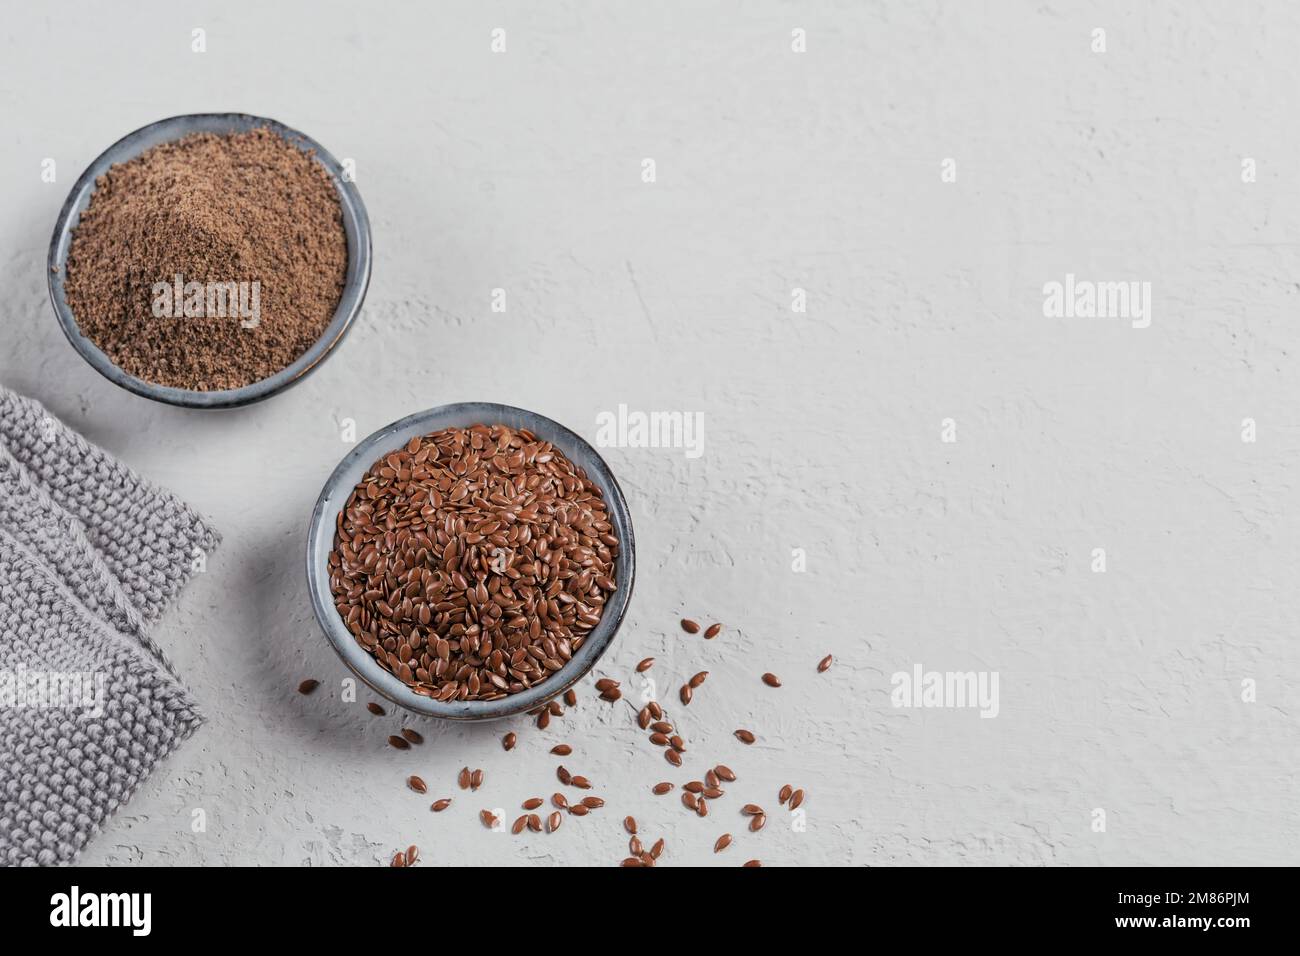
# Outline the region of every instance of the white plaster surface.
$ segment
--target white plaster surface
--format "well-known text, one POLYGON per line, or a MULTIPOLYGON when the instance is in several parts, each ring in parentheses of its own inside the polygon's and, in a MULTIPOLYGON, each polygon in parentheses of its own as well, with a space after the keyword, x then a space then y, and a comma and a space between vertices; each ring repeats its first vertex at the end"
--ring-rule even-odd
POLYGON ((0 377, 210 516, 226 543, 159 633, 210 720, 90 846, 84 863, 370 865, 415 842, 427 864, 613 864, 625 854, 624 814, 669 843, 664 864, 1255 864, 1297 863, 1297 636, 1300 289, 1300 8, 1284 3, 566 3, 167 3, 5 3, 0 26, 0 377), (354 418, 361 436, 416 409, 470 398, 535 408, 594 438, 596 412, 618 406, 703 412, 706 452, 608 449, 634 511, 641 569, 629 620, 598 672, 625 680, 648 654, 664 700, 695 670, 712 674, 679 721, 691 749, 676 773, 634 727, 628 706, 600 704, 587 684, 580 705, 543 733, 525 721, 471 727, 415 722, 428 743, 406 754, 383 744, 397 724, 339 699, 345 671, 317 632, 302 573, 306 520, 323 481, 346 450, 339 422, 354 418), (361 321, 339 353, 303 385, 259 407, 196 414, 150 404, 103 381, 65 343, 48 304, 43 263, 56 212, 83 166, 123 133, 169 114, 237 109, 279 118, 354 161, 376 237, 374 279, 361 321), (557 790, 549 747, 564 740, 608 806, 545 837, 488 833, 476 813, 557 790), (924 668, 999 672, 1000 715, 891 707, 890 674, 924 668), (1043 285, 1066 276, 1151 282, 1153 322, 1043 318, 1043 285), (706 820, 648 791, 656 780, 687 781, 717 761, 740 775, 706 820), (808 788, 804 832, 776 809, 784 782, 808 788), (729 625, 714 643, 682 635, 681 614, 729 625), (769 807, 768 828, 748 834, 737 808, 749 800, 769 807), (486 786, 471 796, 453 784, 462 765, 486 769, 486 786), (326 683, 311 699, 293 690, 308 675, 326 683), (428 798, 405 790, 410 772, 430 781, 428 798), (207 29, 207 53, 190 52, 192 28, 207 29), (807 549, 807 573, 791 572, 791 548, 807 549), (807 313, 791 312, 792 288, 807 289, 807 313), (494 27, 506 28, 507 53, 490 52, 494 27), (492 289, 506 289, 508 312, 490 311, 492 289), (751 748, 730 736, 741 725, 760 735, 751 748), (807 53, 791 51, 792 29, 807 30, 807 53), (41 182, 43 159, 57 160, 57 183, 41 182), (724 830, 737 841, 717 857, 710 848, 724 830), (1258 441, 1242 442, 1242 419, 1256 419, 1258 441), (642 159, 656 160, 657 182, 641 182, 642 159), (206 811, 207 832, 191 833, 192 809, 206 811), (1105 548, 1107 572, 1092 573, 1092 549, 1105 548), (956 159, 957 181, 941 182, 943 158, 956 159), (956 421, 957 442, 939 440, 944 418, 956 421), (1106 29, 1106 53, 1090 50, 1095 27, 1106 29), (1257 182, 1242 182, 1243 158, 1256 160, 1257 182))

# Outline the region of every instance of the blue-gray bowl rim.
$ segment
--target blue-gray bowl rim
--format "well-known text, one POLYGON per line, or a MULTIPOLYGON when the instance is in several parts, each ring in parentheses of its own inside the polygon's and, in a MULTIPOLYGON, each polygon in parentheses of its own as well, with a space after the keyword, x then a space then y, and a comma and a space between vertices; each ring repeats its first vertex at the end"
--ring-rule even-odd
POLYGON ((99 373, 118 386, 143 397, 171 405, 192 408, 230 408, 258 402, 286 390, 317 369, 349 332, 359 313, 369 285, 372 263, 372 236, 367 212, 355 184, 343 176, 343 167, 332 154, 312 138, 276 120, 243 112, 181 114, 153 122, 124 136, 101 153, 77 179, 59 213, 47 256, 47 277, 51 301, 62 330, 74 349, 99 373), (257 128, 269 128, 303 151, 311 151, 329 174, 340 199, 348 245, 348 260, 344 290, 331 321, 320 338, 292 364, 268 378, 237 389, 196 391, 155 384, 131 375, 117 367, 95 344, 83 336, 64 294, 65 267, 73 231, 94 190, 95 180, 114 164, 126 162, 158 143, 175 141, 192 132, 241 132, 257 128))
POLYGON ((336 467, 325 484, 312 513, 306 552, 308 587, 315 616, 330 643, 345 665, 375 692, 394 704, 416 713, 451 720, 492 720, 524 713, 550 701, 578 683, 587 674, 612 643, 627 614, 634 588, 636 564, 635 540, 630 511, 620 485, 600 454, 583 438, 556 421, 530 410, 489 402, 461 402, 419 411, 381 428, 356 445, 336 467), (348 631, 335 607, 329 583, 328 558, 333 546, 337 516, 361 477, 378 458, 403 446, 410 438, 448 427, 464 427, 479 423, 523 427, 556 446, 600 488, 621 546, 614 566, 619 586, 604 609, 599 623, 565 667, 531 689, 492 701, 458 701, 443 703, 415 693, 397 677, 382 668, 348 631))

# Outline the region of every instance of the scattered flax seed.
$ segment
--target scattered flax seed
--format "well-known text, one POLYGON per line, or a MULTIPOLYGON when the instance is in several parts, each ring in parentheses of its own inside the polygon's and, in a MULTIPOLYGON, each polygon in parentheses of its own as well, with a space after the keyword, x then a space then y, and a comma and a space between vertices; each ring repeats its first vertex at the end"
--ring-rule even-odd
POLYGON ((546 706, 552 716, 559 717, 563 715, 564 713, 563 707, 555 700, 550 700, 546 706))
POLYGON ((468 767, 463 767, 458 776, 458 784, 461 789, 468 789, 470 785, 471 775, 470 771, 468 767))
POLYGON ((512 825, 511 830, 512 834, 517 835, 521 833, 527 824, 528 820, 527 814, 519 816, 512 825))
POLYGON ((567 798, 561 793, 557 792, 552 795, 552 804, 557 808, 563 810, 568 808, 567 798))
POLYGON ((502 744, 504 751, 509 751, 513 750, 517 742, 517 735, 513 732, 509 732, 503 737, 502 744))
POLYGON ((762 675, 762 680, 767 686, 776 688, 781 686, 781 682, 777 676, 769 672, 762 675))
POLYGON ((644 867, 644 862, 638 857, 627 857, 622 860, 620 864, 621 867, 628 868, 644 867))
POLYGON ((398 850, 392 859, 389 866, 399 868, 407 866, 406 865, 404 852, 398 850))
POLYGON ((490 811, 485 809, 480 811, 480 819, 486 828, 494 829, 499 819, 490 811))
POLYGON ((424 743, 424 738, 416 731, 410 728, 403 728, 401 732, 403 737, 411 744, 419 745, 424 743))
POLYGON ((737 779, 736 775, 730 768, 725 765, 717 765, 714 769, 714 773, 722 780, 728 782, 733 782, 737 779))
POLYGON ((620 699, 622 695, 621 690, 614 688, 601 694, 600 698, 605 701, 612 703, 620 699))
POLYGON ((705 799, 701 799, 697 801, 696 812, 699 817, 705 817, 708 813, 708 801, 705 799))
POLYGON ((649 854, 652 859, 656 860, 661 856, 665 846, 665 842, 663 838, 658 838, 649 852, 649 854))
POLYGON ((743 867, 748 868, 758 868, 762 866, 761 860, 755 859, 751 859, 743 864, 743 867))
POLYGON ((550 752, 555 755, 566 756, 572 754, 572 746, 565 744, 558 744, 551 748, 550 752))
POLYGON ((706 787, 701 793, 702 796, 708 799, 717 799, 723 796, 725 791, 716 787, 706 787))
POLYGON ((670 734, 673 732, 673 726, 670 722, 664 721, 657 721, 651 724, 649 729, 657 733, 670 734))
POLYGON ((703 671, 693 675, 687 685, 693 689, 697 688, 704 683, 708 676, 709 672, 703 671))
POLYGON ((378 716, 384 716, 386 713, 385 709, 378 703, 373 701, 367 704, 367 708, 371 714, 378 716))
POLYGON ((535 813, 530 813, 527 818, 527 826, 530 831, 535 832, 542 832, 542 822, 540 816, 535 813))
POLYGON ((556 810, 549 815, 547 823, 547 833, 553 833, 560 828, 563 817, 560 811, 556 810))
POLYGON ((567 809, 570 815, 579 816, 586 816, 589 812, 589 808, 580 803, 571 806, 567 809))
POLYGON ((764 812, 761 807, 752 803, 750 803, 743 806, 741 812, 747 815, 759 815, 764 812))
POLYGON ((644 849, 640 839, 634 835, 629 839, 629 851, 633 856, 641 857, 644 853, 644 849))
POLYGON ((817 667, 817 672, 822 673, 829 669, 833 661, 833 655, 828 654, 820 661, 817 667))
POLYGON ((670 782, 662 782, 655 785, 652 789, 652 793, 656 795, 665 795, 673 789, 674 785, 670 782))
POLYGON ((749 826, 749 830, 752 832, 756 832, 762 829, 766 821, 766 815, 762 813, 752 816, 749 826))
POLYGON ((652 667, 655 662, 655 657, 647 657, 639 662, 636 667, 636 671, 640 673, 644 672, 652 667))
POLYGON ((409 749, 410 745, 408 741, 403 737, 395 735, 390 735, 388 738, 388 743, 393 747, 400 750, 404 750, 409 749))
POLYGON ((805 793, 803 789, 797 789, 791 795, 789 803, 789 810, 796 810, 802 803, 805 797, 805 793))
POLYGON ((729 833, 725 833, 716 840, 713 848, 715 853, 718 853, 730 846, 732 839, 731 835, 729 833))
POLYGON ((649 741, 657 746, 665 747, 669 745, 669 738, 667 734, 656 732, 649 736, 649 741))
POLYGON ((563 765, 557 766, 557 778, 563 785, 568 786, 572 780, 572 775, 563 765))
POLYGON ((316 690, 320 683, 317 679, 306 679, 301 682, 298 687, 298 692, 303 695, 309 695, 316 690))
POLYGON ((564 695, 564 699, 567 705, 571 707, 577 705, 577 695, 575 689, 569 688, 564 695))
POLYGON ((694 634, 698 633, 700 629, 700 625, 692 619, 682 619, 680 623, 681 623, 682 630, 689 634, 694 634))
POLYGON ((542 806, 543 802, 542 798, 534 797, 526 800, 522 803, 522 808, 530 811, 542 806))
POLYGON ((676 735, 672 735, 669 739, 670 746, 679 753, 685 751, 684 742, 680 736, 676 735))
POLYGON ((630 815, 624 818, 624 826, 628 833, 635 836, 638 832, 636 819, 630 815))
POLYGON ((778 796, 779 802, 783 807, 789 798, 790 799, 793 789, 790 784, 785 784, 780 790, 778 796))
POLYGON ((749 744, 753 744, 756 740, 755 736, 750 730, 740 729, 734 732, 734 734, 742 743, 749 744))
POLYGON ((651 714, 648 707, 643 707, 638 713, 638 717, 637 719, 640 729, 644 730, 650 725, 651 719, 651 714))
POLYGON ((420 777, 416 775, 412 775, 406 780, 409 788, 418 793, 423 794, 427 793, 427 786, 424 780, 420 777))
POLYGON ((694 780, 685 784, 683 788, 689 792, 697 794, 703 791, 705 785, 702 781, 694 780))
POLYGON ((646 706, 654 720, 663 720, 663 711, 661 705, 656 701, 649 701, 646 706))
POLYGON ((679 693, 679 697, 683 705, 689 705, 692 699, 693 695, 692 687, 688 684, 681 686, 679 693))
POLYGON ((664 752, 667 761, 674 766, 679 767, 682 765, 682 758, 679 752, 673 749, 669 749, 664 752))
POLYGON ((570 784, 574 787, 580 789, 591 789, 591 784, 585 776, 576 775, 571 778, 570 784))
POLYGON ((431 805, 431 810, 434 812, 441 812, 449 807, 452 801, 448 798, 443 798, 438 800, 431 805))
POLYGON ((718 623, 714 623, 705 631, 704 635, 705 639, 714 639, 722 631, 722 624, 718 623))
POLYGON ((689 791, 682 792, 681 801, 689 810, 695 810, 698 801, 696 795, 689 791))
POLYGON ((611 678, 602 678, 596 681, 595 686, 597 690, 603 693, 610 690, 620 687, 620 682, 611 678))
POLYGON ((414 865, 419 860, 419 850, 417 846, 412 845, 407 848, 405 856, 406 866, 409 867, 414 865))
POLYGON ((544 710, 536 717, 536 726, 540 729, 544 730, 549 726, 551 715, 549 710, 544 710))
POLYGON ((713 769, 706 772, 705 779, 706 785, 711 788, 716 788, 720 786, 720 778, 713 769))
POLYGON ((480 788, 484 780, 484 772, 480 769, 475 769, 470 776, 470 789, 475 791, 480 788))

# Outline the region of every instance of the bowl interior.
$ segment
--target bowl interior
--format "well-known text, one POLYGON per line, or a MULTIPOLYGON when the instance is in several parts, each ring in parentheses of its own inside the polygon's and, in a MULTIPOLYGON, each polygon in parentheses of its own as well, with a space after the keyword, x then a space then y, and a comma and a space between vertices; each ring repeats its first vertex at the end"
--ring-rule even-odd
POLYGON ((158 121, 127 135, 98 156, 75 183, 60 213, 49 249, 47 272, 52 303, 63 331, 76 350, 102 375, 125 389, 148 398, 175 405, 202 408, 232 407, 262 400, 296 383, 309 374, 346 334, 363 301, 371 272, 371 238, 367 214, 353 182, 345 180, 341 163, 315 141, 275 120, 239 113, 184 115, 158 121), (74 230, 95 189, 95 181, 113 165, 129 161, 155 145, 176 140, 196 131, 229 134, 257 128, 269 128, 303 151, 312 151, 330 175, 340 200, 349 254, 344 289, 332 320, 319 340, 292 364, 271 377, 238 389, 211 391, 193 391, 154 384, 123 372, 92 342, 83 335, 67 302, 64 289, 65 268, 74 230))
POLYGON ((409 416, 374 433, 355 447, 342 461, 327 482, 312 515, 308 544, 308 584, 314 611, 331 644, 351 670, 377 692, 398 705, 423 714, 452 719, 492 719, 525 712, 558 695, 582 678, 609 645, 625 616, 633 588, 635 572, 635 542, 628 507, 617 482, 600 455, 579 436, 558 423, 530 411, 498 404, 473 402, 443 406, 409 416), (362 476, 378 458, 405 445, 411 438, 449 427, 466 427, 475 424, 502 424, 515 429, 524 428, 557 447, 601 489, 621 547, 615 565, 618 588, 608 600, 600 621, 569 662, 545 681, 529 690, 492 701, 459 701, 443 703, 418 694, 377 663, 347 629, 334 606, 329 582, 328 559, 333 547, 337 516, 362 476))

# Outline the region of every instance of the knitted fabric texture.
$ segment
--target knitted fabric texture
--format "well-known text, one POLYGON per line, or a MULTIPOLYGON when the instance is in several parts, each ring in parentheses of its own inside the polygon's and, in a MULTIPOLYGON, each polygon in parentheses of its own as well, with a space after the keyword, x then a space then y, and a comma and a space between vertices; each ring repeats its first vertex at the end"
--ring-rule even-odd
POLYGON ((42 406, 0 387, 0 865, 71 863, 92 836, 162 760, 197 729, 202 717, 148 630, 219 542, 218 535, 180 500, 156 488, 55 419, 42 406))

